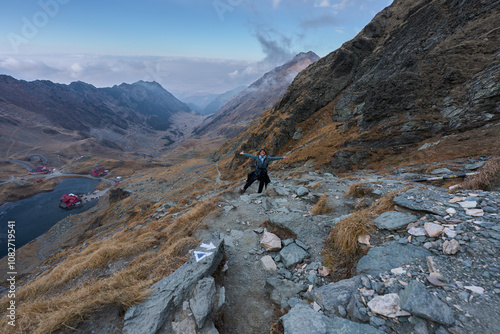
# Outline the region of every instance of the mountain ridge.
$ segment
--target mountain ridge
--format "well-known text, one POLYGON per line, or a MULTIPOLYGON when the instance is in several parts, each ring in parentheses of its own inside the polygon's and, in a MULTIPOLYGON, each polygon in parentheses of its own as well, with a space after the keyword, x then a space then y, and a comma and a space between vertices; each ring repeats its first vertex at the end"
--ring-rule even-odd
MULTIPOLYGON (((67 156, 70 150, 77 154, 100 153, 106 155, 111 153, 130 152, 136 154, 154 156, 172 144, 183 140, 191 134, 191 126, 201 123, 204 117, 196 113, 157 83, 140 81, 132 84, 123 83, 112 87, 98 88, 90 84, 79 81, 68 85, 54 83, 47 80, 40 80, 29 82, 4 75, 0 75, 0 85, 1 119, 3 124, 23 124, 21 131, 26 134, 9 139, 16 146, 11 148, 10 152, 20 152, 27 151, 35 139, 39 142, 50 143, 52 148, 46 148, 48 154, 62 153, 67 156), (72 147, 62 152, 52 140, 55 136, 72 147), (163 137, 159 137, 161 133, 165 133, 163 137)), ((3 148, 10 147, 6 143, 3 148)), ((8 152, 3 152, 4 157, 8 152)))
MULTIPOLYGON (((370 164, 401 153, 409 154, 425 141, 439 141, 443 137, 476 130, 490 134, 494 133, 488 127, 497 127, 500 116, 499 83, 492 78, 499 77, 498 47, 500 35, 496 23, 499 13, 498 2, 464 3, 433 1, 422 1, 415 3, 399 0, 380 12, 357 36, 304 70, 296 77, 283 97, 243 134, 225 144, 216 156, 221 157, 245 150, 267 147, 273 152, 284 152, 302 143, 301 159, 314 159, 319 167, 332 167, 336 170, 347 170, 360 164, 370 164), (334 132, 339 132, 336 137, 319 141, 314 134, 322 130, 329 137, 334 132), (322 129, 318 122, 322 117, 331 130, 322 129), (332 140, 327 145, 324 140, 332 140)), ((483 145, 473 141, 483 135, 470 136, 459 144, 470 143, 469 147, 478 151, 483 145)), ((498 145, 493 143, 491 149, 482 151, 493 154, 498 145)), ((234 155, 234 164, 240 160, 234 155)))
POLYGON ((244 131, 251 121, 255 119, 280 99, 296 75, 305 68, 319 59, 319 58, 313 51, 299 53, 286 63, 275 68, 265 74, 227 102, 213 115, 205 120, 194 132, 197 135, 205 135, 210 133, 213 136, 221 135, 230 138, 235 136, 244 131))

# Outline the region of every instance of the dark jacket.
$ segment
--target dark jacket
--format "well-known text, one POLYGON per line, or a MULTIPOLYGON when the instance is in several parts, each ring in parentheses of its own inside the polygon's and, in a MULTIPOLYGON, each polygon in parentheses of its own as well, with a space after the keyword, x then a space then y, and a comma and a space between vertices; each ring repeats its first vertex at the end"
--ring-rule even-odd
POLYGON ((254 159, 256 162, 256 169, 248 174, 247 181, 248 182, 253 179, 255 180, 264 181, 267 189, 267 184, 270 183, 270 179, 267 173, 267 168, 270 161, 280 160, 284 157, 272 157, 266 156, 262 162, 259 156, 244 153, 243 155, 250 158, 254 159))
POLYGON ((280 160, 284 158, 282 157, 270 157, 266 155, 265 159, 262 162, 259 158, 259 156, 258 156, 245 153, 243 155, 245 156, 253 159, 256 160, 257 165, 256 166, 256 171, 259 169, 264 170, 267 174, 267 168, 270 161, 280 160))

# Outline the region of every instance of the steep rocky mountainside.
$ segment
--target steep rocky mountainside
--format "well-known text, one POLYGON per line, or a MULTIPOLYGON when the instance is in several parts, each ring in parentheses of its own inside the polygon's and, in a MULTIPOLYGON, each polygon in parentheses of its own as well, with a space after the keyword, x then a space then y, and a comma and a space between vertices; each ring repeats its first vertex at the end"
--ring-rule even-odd
POLYGON ((87 154, 93 146, 96 152, 98 147, 117 152, 127 151, 145 154, 169 145, 190 134, 192 126, 200 123, 203 117, 191 111, 189 107, 177 99, 157 83, 140 81, 133 84, 123 84, 109 88, 98 88, 82 82, 74 82, 68 85, 58 84, 48 81, 25 82, 2 74, 0 78, 0 126, 10 128, 1 132, 9 135, 2 138, 10 142, 0 147, 6 148, 10 147, 10 153, 24 151, 31 147, 44 143, 44 153, 50 154, 58 151, 57 142, 78 147, 76 154, 87 154))
POLYGON ((281 100, 264 114, 260 122, 222 149, 221 154, 232 154, 242 149, 254 149, 265 146, 276 152, 303 145, 303 159, 314 159, 323 166, 346 171, 354 166, 383 160, 386 156, 405 155, 428 142, 441 143, 436 149, 444 153, 444 141, 449 140, 448 148, 455 145, 455 154, 473 151, 480 155, 498 152, 500 101, 500 60, 499 56, 500 30, 498 23, 500 12, 500 1, 423 0, 419 1, 397 0, 374 18, 356 37, 303 71, 297 76, 281 100), (487 146, 491 151, 480 151, 487 146))
POLYGON ((244 131, 253 120, 257 118, 267 109, 276 103, 283 95, 290 84, 297 75, 302 70, 320 58, 312 51, 305 53, 300 53, 288 62, 280 66, 265 74, 247 88, 231 99, 225 104, 211 117, 207 118, 201 126, 195 130, 196 134, 201 135, 210 134, 218 136, 221 135, 230 138, 235 136, 244 131))

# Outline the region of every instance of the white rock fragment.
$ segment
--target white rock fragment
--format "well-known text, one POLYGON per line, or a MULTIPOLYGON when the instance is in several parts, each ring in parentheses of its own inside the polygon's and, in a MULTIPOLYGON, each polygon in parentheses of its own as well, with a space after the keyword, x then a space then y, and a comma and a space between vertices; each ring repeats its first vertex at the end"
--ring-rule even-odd
POLYGON ((456 214, 456 210, 453 208, 449 208, 445 210, 447 211, 446 212, 451 216, 454 216, 452 215, 456 214))
POLYGON ((445 228, 444 230, 444 234, 449 238, 454 239, 457 235, 458 233, 455 231, 449 228, 445 228))
POLYGON ((450 241, 448 241, 448 240, 443 243, 443 253, 448 255, 452 255, 457 253, 460 249, 460 245, 458 241, 454 239, 450 241))
POLYGON ((442 225, 433 223, 425 223, 424 226, 426 232, 429 237, 436 237, 442 234, 444 230, 444 228, 442 225))
POLYGON ((399 295, 395 293, 391 293, 381 296, 377 296, 368 302, 368 306, 372 312, 388 317, 393 318, 400 316, 408 316, 411 314, 407 312, 400 309, 400 304, 399 295))
POLYGON ((458 203, 462 208, 467 209, 472 208, 476 208, 477 204, 477 202, 475 201, 463 201, 465 202, 460 202, 458 203))
POLYGON ((391 273, 393 273, 395 275, 401 275, 406 273, 406 271, 401 267, 397 267, 399 268, 395 268, 391 269, 391 273))
POLYGON ((366 234, 367 235, 362 235, 358 237, 358 241, 359 243, 364 244, 370 246, 370 235, 366 234))
POLYGON ((484 288, 476 286, 464 286, 464 288, 473 292, 481 295, 484 294, 484 288))
POLYGON ((481 209, 466 209, 466 215, 472 216, 475 217, 479 217, 484 216, 484 211, 481 209))
POLYGON ((276 271, 277 269, 277 268, 276 264, 271 256, 267 255, 260 259, 260 261, 265 271, 276 271))
POLYGON ((458 202, 463 201, 467 198, 464 197, 454 197, 453 199, 449 200, 449 203, 454 203, 458 202))
POLYGON ((277 251, 281 249, 281 240, 278 236, 273 233, 265 231, 264 231, 260 244, 267 251, 277 251))
POLYGON ((426 234, 426 232, 424 228, 420 227, 411 227, 408 231, 409 234, 415 236, 425 236, 426 234))

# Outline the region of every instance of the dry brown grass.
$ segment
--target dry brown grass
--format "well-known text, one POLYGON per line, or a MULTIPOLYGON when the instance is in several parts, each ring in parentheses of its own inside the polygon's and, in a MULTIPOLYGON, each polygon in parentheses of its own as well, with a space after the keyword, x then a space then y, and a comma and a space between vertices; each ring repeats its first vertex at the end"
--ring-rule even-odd
POLYGON ((333 208, 329 206, 328 201, 328 195, 326 194, 322 194, 317 203, 311 208, 310 213, 314 215, 320 215, 329 213, 333 212, 333 208))
MULTIPOLYGON (((141 301, 148 295, 150 285, 176 270, 189 256, 189 250, 194 248, 198 243, 192 236, 205 217, 220 212, 215 199, 200 202, 193 206, 177 219, 169 218, 149 224, 143 220, 134 222, 130 226, 135 226, 140 223, 147 225, 139 229, 123 229, 104 240, 96 241, 96 236, 90 239, 86 248, 80 252, 66 251, 67 256, 57 265, 20 288, 16 293, 17 310, 16 329, 19 333, 50 333, 64 326, 70 326, 95 312, 108 306, 114 306, 125 309, 141 301), (122 268, 113 273, 109 273, 108 266, 122 262, 122 268)), ((12 332, 6 318, 0 320, 0 332, 12 332)), ((5 296, 0 302, 0 307, 5 310, 9 301, 5 296)))
POLYGON ((373 190, 371 186, 370 185, 374 183, 359 182, 351 185, 348 189, 344 195, 345 196, 351 196, 356 198, 360 198, 365 196, 369 196, 373 194, 373 190))
POLYGON ((311 189, 315 190, 321 188, 321 187, 323 184, 321 181, 319 182, 317 182, 310 186, 308 187, 311 189))
MULTIPOLYGON (((361 247, 358 241, 358 237, 368 234, 372 234, 375 230, 373 224, 373 219, 380 215, 381 213, 392 210, 394 205, 393 199, 399 191, 395 191, 386 195, 382 198, 377 200, 368 208, 357 211, 345 219, 342 220, 333 227, 326 241, 322 254, 325 259, 325 265, 331 269, 333 280, 339 280, 351 277, 354 272, 355 266, 360 257, 364 255, 366 250, 361 247)), ((407 189, 401 190, 406 191, 407 189)))
POLYGON ((486 162, 484 166, 480 169, 479 173, 471 176, 467 178, 463 183, 460 188, 462 189, 481 190, 490 190, 496 186, 500 185, 500 158, 493 158, 486 162))

